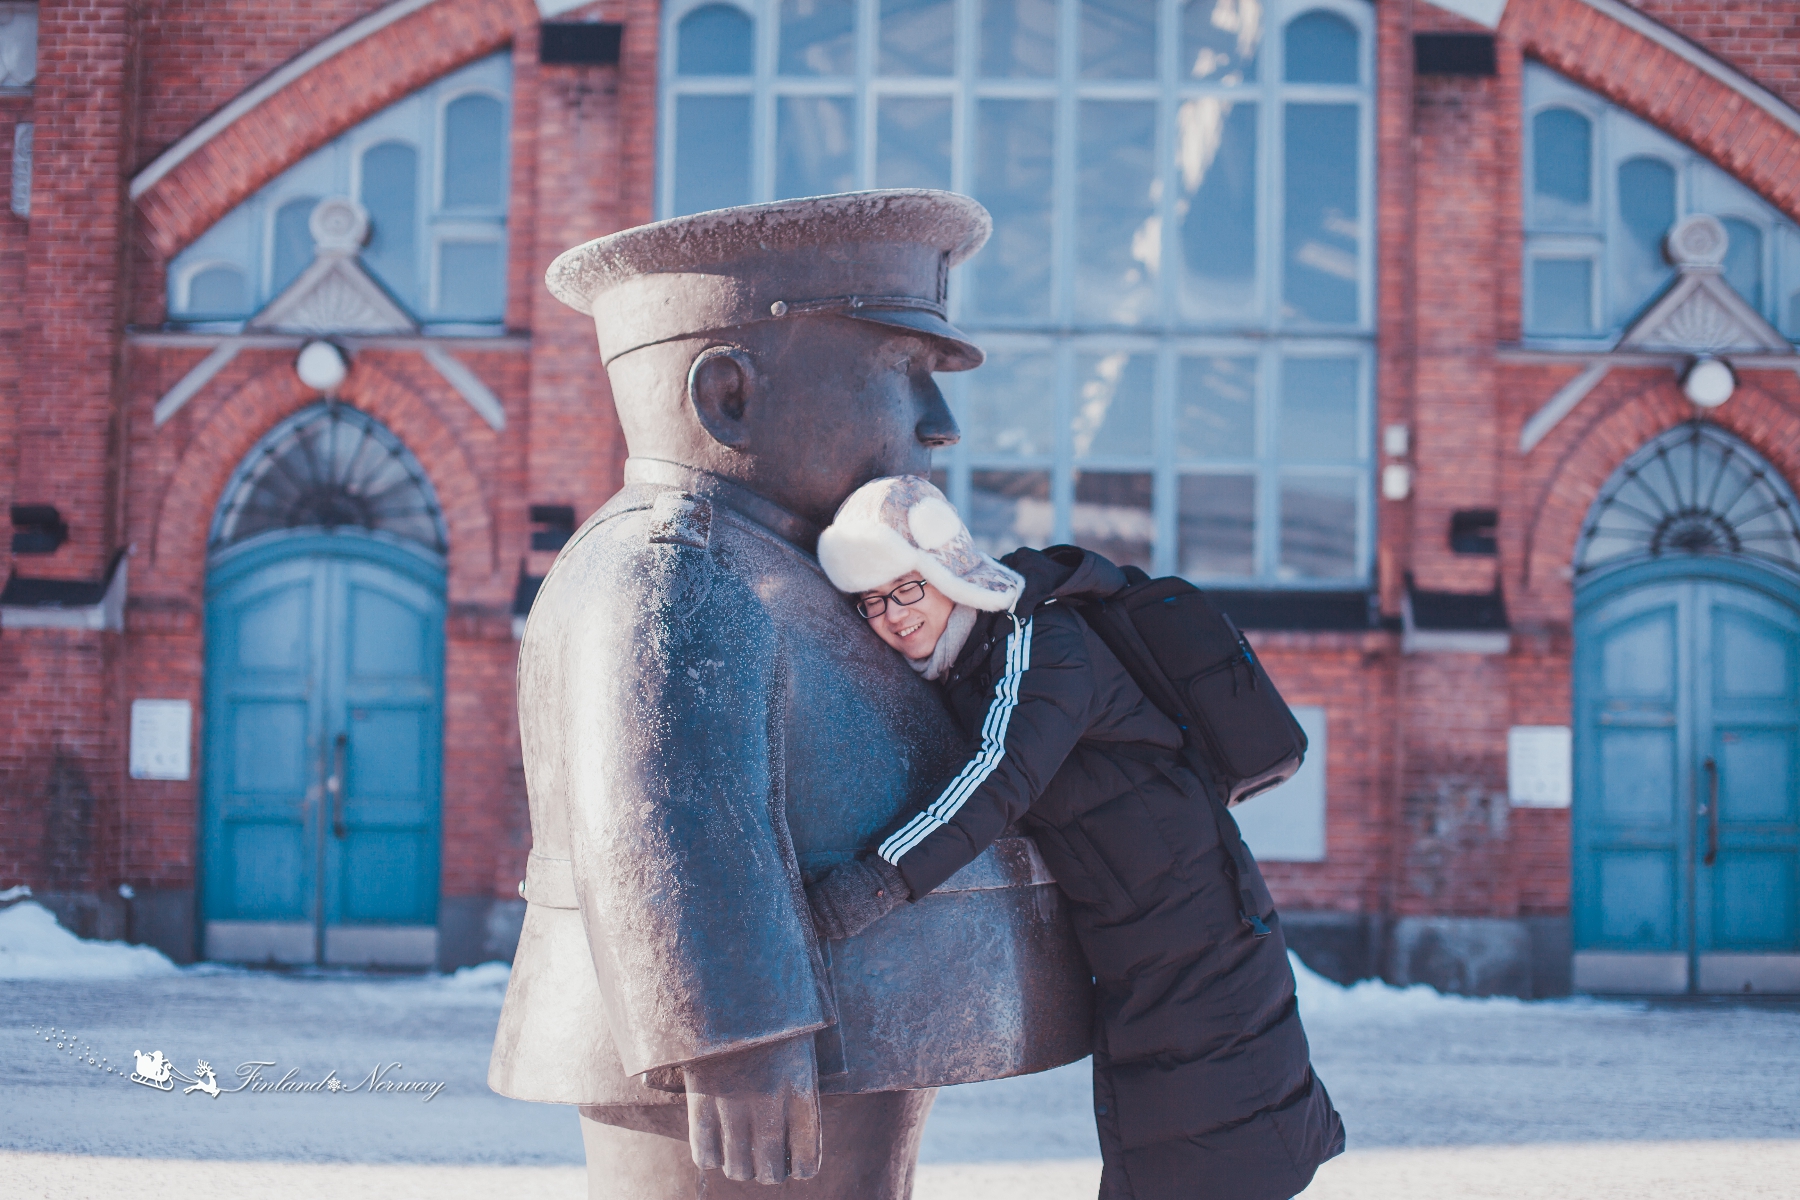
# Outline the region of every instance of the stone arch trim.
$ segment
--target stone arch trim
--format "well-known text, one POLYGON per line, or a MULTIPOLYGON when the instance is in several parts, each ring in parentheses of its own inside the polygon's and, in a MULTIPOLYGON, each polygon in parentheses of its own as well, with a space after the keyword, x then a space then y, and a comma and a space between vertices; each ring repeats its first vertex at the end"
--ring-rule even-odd
MULTIPOLYGON (((1511 0, 1499 31, 1528 54, 1681 140, 1750 187, 1790 217, 1800 222, 1800 114, 1746 79, 1738 71, 1668 30, 1670 46, 1611 16, 1589 0, 1511 0), (1708 71, 1695 64, 1702 60, 1716 69, 1708 71), (1726 79, 1740 80, 1742 87, 1733 87, 1726 79)), ((1627 15, 1647 27, 1652 23, 1634 10, 1627 15)))
MULTIPOLYGON (((285 361, 259 372, 217 403, 177 461, 157 508, 151 543, 151 572, 164 578, 189 576, 196 586, 203 579, 211 517, 235 468, 276 423, 321 399, 319 393, 302 385, 285 361)), ((455 435, 425 399, 375 365, 359 362, 341 392, 342 399, 382 422, 414 454, 432 482, 448 532, 447 577, 450 596, 468 593, 489 581, 495 569, 496 533, 480 478, 455 435)))
MULTIPOLYGON (((1540 582, 1561 581, 1574 556, 1581 528, 1597 495, 1616 469, 1632 454, 1657 435, 1694 416, 1696 411, 1665 369, 1648 376, 1638 371, 1596 406, 1577 430, 1559 432, 1560 453, 1536 486, 1523 546, 1522 582, 1527 589, 1540 582)), ((1790 434, 1800 421, 1800 379, 1788 372, 1743 374, 1731 400, 1704 416, 1746 443, 1782 473, 1792 488, 1800 479, 1800 447, 1790 434)))
POLYGON ((537 8, 526 0, 398 0, 340 31, 242 95, 143 169, 130 186, 150 245, 164 259, 173 255, 280 172, 352 126, 444 74, 527 33, 535 39, 537 8))

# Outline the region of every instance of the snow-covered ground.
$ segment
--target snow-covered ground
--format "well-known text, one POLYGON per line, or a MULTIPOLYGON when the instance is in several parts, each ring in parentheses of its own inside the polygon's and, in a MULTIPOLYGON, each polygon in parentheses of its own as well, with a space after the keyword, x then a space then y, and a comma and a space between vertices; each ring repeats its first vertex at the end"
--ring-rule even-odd
MULTIPOLYGON (((396 977, 330 972, 277 973, 150 963, 141 949, 77 942, 15 906, 0 915, 0 1196, 313 1196, 319 1193, 575 1199, 585 1195, 577 1121, 571 1109, 506 1101, 485 1089, 487 1055, 506 977, 499 963, 445 977, 396 977), (237 1086, 237 1064, 262 1061, 261 1082, 289 1086, 220 1094, 161 1092, 130 1081, 136 1055, 160 1052, 190 1080, 204 1058, 224 1090, 237 1086), (381 1083, 443 1084, 431 1099, 381 1083)), ((1347 1122, 1351 1151, 1323 1168, 1308 1200, 1402 1200, 1449 1197, 1800 1196, 1800 1004, 1472 1000, 1366 983, 1345 990, 1302 970, 1301 1001, 1318 1068, 1347 1122)), ((1093 1196, 1098 1173, 1085 1063, 1038 1075, 942 1090, 926 1132, 918 1200, 1073 1200, 1093 1196)))

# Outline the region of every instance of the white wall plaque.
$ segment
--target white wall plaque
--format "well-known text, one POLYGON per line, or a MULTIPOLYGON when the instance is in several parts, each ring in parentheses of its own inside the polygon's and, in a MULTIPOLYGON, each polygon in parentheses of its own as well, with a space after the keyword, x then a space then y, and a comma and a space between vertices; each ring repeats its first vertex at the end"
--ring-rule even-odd
POLYGON ((1260 861, 1317 862, 1326 859, 1326 821, 1327 799, 1326 777, 1327 725, 1325 709, 1315 706, 1296 706, 1292 709, 1308 738, 1308 750, 1300 770, 1285 784, 1248 800, 1231 810, 1253 855, 1260 861))
POLYGON ((1570 728, 1566 726, 1514 726, 1508 732, 1508 778, 1510 803, 1516 807, 1566 808, 1570 806, 1572 793, 1572 741, 1570 728))
POLYGON ((191 703, 186 700, 159 699, 140 699, 132 701, 129 765, 131 778, 158 780, 188 780, 190 775, 191 703))

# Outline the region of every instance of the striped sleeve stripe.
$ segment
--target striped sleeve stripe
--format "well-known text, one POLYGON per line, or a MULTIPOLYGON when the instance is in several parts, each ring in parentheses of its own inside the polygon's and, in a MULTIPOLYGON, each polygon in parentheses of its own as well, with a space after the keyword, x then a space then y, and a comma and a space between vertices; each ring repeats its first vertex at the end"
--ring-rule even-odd
POLYGON ((1009 636, 1004 671, 984 721, 980 748, 940 796, 879 846, 878 855, 895 866, 901 858, 936 830, 946 825, 1000 764, 1005 754, 1005 738, 1012 714, 1017 705, 1022 677, 1029 664, 1033 622, 1029 619, 1009 636))

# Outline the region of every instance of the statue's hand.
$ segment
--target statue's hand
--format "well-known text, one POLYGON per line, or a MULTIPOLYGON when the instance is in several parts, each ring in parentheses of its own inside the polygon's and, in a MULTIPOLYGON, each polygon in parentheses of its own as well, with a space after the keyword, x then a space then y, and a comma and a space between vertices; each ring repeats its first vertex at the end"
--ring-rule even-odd
POLYGON ((839 940, 856 935, 910 898, 910 892, 899 870, 878 857, 841 864, 809 887, 807 893, 818 935, 825 940, 839 940))
POLYGON ((701 1169, 723 1169, 729 1179, 778 1185, 791 1177, 806 1180, 816 1175, 821 1161, 820 1114, 813 1038, 802 1036, 696 1061, 684 1067, 692 1158, 701 1169))

